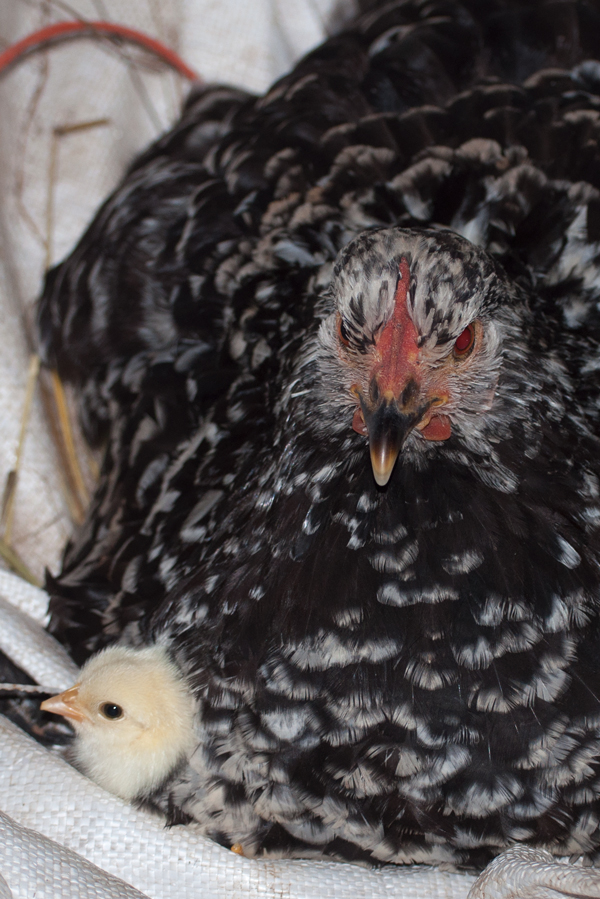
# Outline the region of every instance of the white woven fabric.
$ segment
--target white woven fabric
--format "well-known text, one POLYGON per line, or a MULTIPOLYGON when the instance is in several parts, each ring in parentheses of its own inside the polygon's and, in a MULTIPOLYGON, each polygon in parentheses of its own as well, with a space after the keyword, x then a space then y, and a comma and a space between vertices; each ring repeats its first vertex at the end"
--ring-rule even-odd
POLYGON ((548 852, 524 847, 513 847, 492 861, 471 889, 468 899, 556 899, 563 896, 570 896, 579 899, 600 897, 600 871, 570 864, 567 860, 556 860, 548 852))
POLYGON ((0 649, 7 654, 21 668, 28 671, 34 680, 53 689, 64 690, 73 684, 78 670, 65 651, 33 620, 0 596, 0 649))
POLYGON ((2 847, 3 869, 7 879, 0 877, 0 899, 54 899, 61 896, 72 896, 78 899, 145 899, 144 895, 118 879, 112 877, 56 843, 29 829, 21 827, 7 816, 0 813, 0 843, 2 847))

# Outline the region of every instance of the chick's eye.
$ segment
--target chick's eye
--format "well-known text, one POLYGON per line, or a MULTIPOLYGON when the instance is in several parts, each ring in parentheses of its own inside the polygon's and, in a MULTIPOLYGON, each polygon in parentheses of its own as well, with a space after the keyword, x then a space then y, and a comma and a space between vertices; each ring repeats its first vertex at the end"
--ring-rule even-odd
POLYGON ((119 705, 112 703, 104 703, 100 706, 100 710, 103 716, 111 720, 115 720, 123 716, 123 709, 119 705))
POLYGON ((345 347, 349 346, 350 340, 350 336, 347 328, 342 317, 338 315, 338 335, 341 342, 345 347))
POLYGON ((473 348, 475 337, 475 329, 473 325, 468 325, 457 338, 454 345, 453 352, 456 357, 463 357, 469 354, 473 348))

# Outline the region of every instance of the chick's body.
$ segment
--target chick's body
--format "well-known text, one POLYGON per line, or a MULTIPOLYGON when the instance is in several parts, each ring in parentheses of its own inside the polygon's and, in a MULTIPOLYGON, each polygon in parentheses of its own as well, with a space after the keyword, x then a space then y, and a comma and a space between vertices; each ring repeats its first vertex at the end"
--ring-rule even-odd
POLYGON ((68 260, 50 273, 39 311, 46 358, 78 386, 87 434, 108 439, 102 477, 85 525, 67 549, 62 574, 50 581, 52 628, 80 660, 116 638, 137 644, 159 640, 172 650, 198 702, 197 748, 153 801, 191 816, 213 837, 251 853, 322 854, 379 861, 480 863, 518 840, 563 854, 596 854, 600 846, 600 347, 600 66, 596 59, 600 12, 593 2, 398 2, 378 5, 311 55, 261 99, 219 87, 196 92, 177 126, 136 163, 68 260))
POLYGON ((89 660, 83 668, 77 684, 66 692, 42 703, 42 709, 70 718, 77 734, 71 749, 72 760, 80 770, 105 789, 127 800, 144 798, 161 787, 173 772, 191 753, 195 745, 194 728, 194 704, 183 677, 164 649, 156 646, 138 650, 117 646, 106 649, 89 660))

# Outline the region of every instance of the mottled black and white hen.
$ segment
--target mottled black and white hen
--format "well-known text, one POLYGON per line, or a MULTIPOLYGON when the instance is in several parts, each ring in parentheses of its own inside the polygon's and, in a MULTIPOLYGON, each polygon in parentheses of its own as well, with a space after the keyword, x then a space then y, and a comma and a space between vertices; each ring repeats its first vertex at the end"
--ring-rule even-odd
POLYGON ((373 5, 260 98, 222 87, 195 91, 177 125, 136 162, 68 260, 49 274, 38 314, 45 359, 80 390, 83 421, 90 439, 108 441, 103 472, 86 524, 67 548, 61 575, 51 580, 53 630, 80 661, 109 642, 167 645, 199 699, 198 748, 153 801, 179 819, 188 814, 224 844, 241 843, 245 853, 320 854, 380 861, 482 863, 514 841, 594 857, 600 846, 600 72, 600 6, 597 1, 400 0, 373 5))

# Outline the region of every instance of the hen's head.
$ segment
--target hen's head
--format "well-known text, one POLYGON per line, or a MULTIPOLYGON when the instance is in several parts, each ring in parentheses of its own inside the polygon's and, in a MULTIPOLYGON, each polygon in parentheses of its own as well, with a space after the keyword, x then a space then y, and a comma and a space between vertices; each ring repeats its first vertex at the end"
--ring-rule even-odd
POLYGON ((374 477, 379 485, 386 485, 400 451, 421 452, 432 442, 446 441, 452 435, 472 437, 483 429, 487 413, 492 409, 503 359, 503 346, 518 345, 524 305, 510 282, 487 254, 457 235, 447 231, 418 231, 390 228, 363 233, 342 251, 335 266, 332 290, 334 310, 323 323, 320 331, 322 382, 328 394, 343 397, 353 429, 368 437, 374 477))

